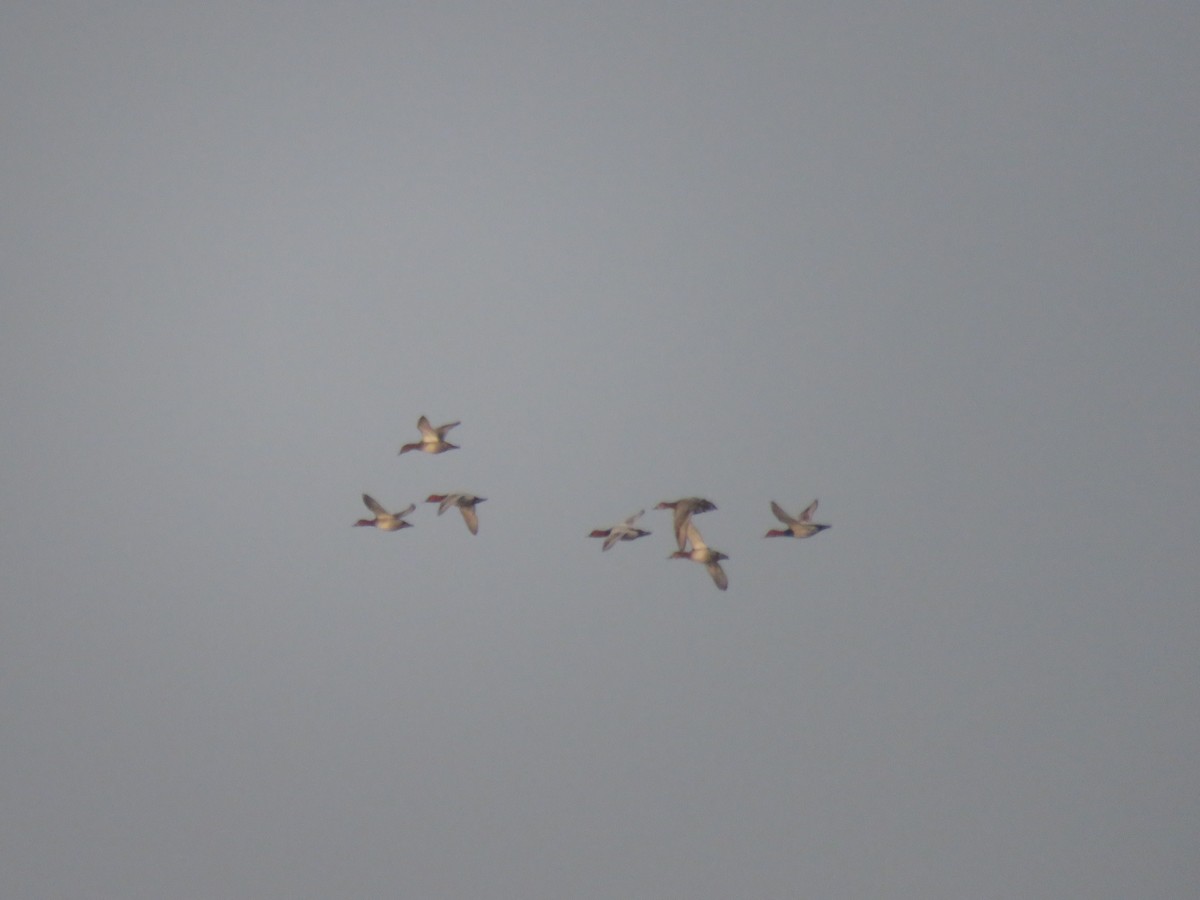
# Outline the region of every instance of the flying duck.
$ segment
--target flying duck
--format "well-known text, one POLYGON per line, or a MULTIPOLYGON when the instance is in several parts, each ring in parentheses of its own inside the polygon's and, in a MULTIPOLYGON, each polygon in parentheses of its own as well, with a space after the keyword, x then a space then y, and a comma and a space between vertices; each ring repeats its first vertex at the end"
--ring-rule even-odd
POLYGON ((415 504, 410 504, 405 510, 395 513, 390 513, 377 501, 369 495, 364 493, 362 499, 364 503, 376 516, 372 519, 362 519, 353 523, 355 527, 372 526, 384 531, 396 531, 413 525, 403 519, 415 510, 415 504))
POLYGON ((690 545, 690 549, 682 549, 673 553, 670 558, 686 558, 703 564, 719 590, 725 591, 728 586, 728 577, 720 565, 720 561, 729 558, 726 554, 708 547, 704 542, 698 530, 690 520, 687 524, 685 538, 690 545))
POLYGON ((444 438, 445 432, 460 424, 459 420, 433 428, 426 416, 422 415, 417 424, 422 436, 421 441, 405 444, 400 448, 399 455, 410 451, 417 450, 432 454, 437 454, 453 449, 458 449, 457 445, 447 442, 444 438))
POLYGON ((673 526, 679 550, 685 550, 687 541, 687 528, 693 515, 717 509, 716 505, 707 499, 696 497, 690 497, 672 501, 664 501, 657 504, 655 509, 670 509, 674 510, 673 526))
POLYGON ((644 514, 644 509, 627 518, 618 524, 605 529, 596 529, 590 532, 589 537, 598 538, 605 538, 602 547, 602 551, 607 551, 619 541, 631 541, 650 534, 652 532, 635 527, 634 523, 644 514))
POLYGON ((475 507, 477 503, 484 502, 486 498, 463 493, 431 494, 425 502, 440 504, 437 512, 439 516, 452 506, 457 506, 470 532, 474 535, 478 533, 478 517, 475 507))
POLYGON ((764 537, 790 536, 796 538, 804 538, 812 536, 831 527, 830 525, 814 523, 810 520, 818 507, 818 501, 814 500, 809 506, 800 513, 798 517, 792 517, 787 513, 773 500, 770 504, 773 514, 787 527, 783 529, 770 529, 764 537))

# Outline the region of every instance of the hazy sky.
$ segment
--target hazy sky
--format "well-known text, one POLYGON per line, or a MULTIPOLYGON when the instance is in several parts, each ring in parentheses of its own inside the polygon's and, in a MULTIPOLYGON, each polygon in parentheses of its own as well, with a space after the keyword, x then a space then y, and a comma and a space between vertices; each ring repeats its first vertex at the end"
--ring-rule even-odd
POLYGON ((2 244, 0 556, 0 896, 7 898, 615 898, 1144 899, 1193 897, 1200 879, 1200 20, 1196 3, 786 3, 12 3, 0 10, 2 244), (587 531, 685 494, 717 502, 697 524, 729 558, 726 594, 695 563, 671 560, 669 513, 647 511, 652 536, 603 553, 587 531), (352 528, 366 490, 394 509, 454 489, 486 495, 478 537, 423 503, 401 533, 352 528), (817 496, 831 530, 807 541, 765 540, 771 499, 795 511, 817 496), (421 414, 459 425, 453 453, 396 455, 421 414))

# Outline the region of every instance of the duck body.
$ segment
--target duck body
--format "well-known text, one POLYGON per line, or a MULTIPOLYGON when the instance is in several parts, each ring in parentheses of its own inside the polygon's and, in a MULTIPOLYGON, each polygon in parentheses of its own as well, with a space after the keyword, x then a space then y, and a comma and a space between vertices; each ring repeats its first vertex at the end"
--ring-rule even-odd
POLYGON ((773 513, 786 527, 782 529, 770 529, 764 537, 782 537, 807 538, 831 527, 831 525, 811 522, 818 505, 818 500, 814 500, 811 504, 796 517, 791 516, 778 505, 775 501, 771 501, 770 506, 773 513))
POLYGON ((474 535, 478 533, 478 516, 475 507, 479 502, 483 502, 487 499, 464 493, 450 493, 446 494, 432 494, 428 496, 426 502, 439 504, 438 513, 439 517, 451 507, 458 508, 470 532, 474 535))
POLYGON ((414 527, 404 519, 416 509, 415 504, 411 504, 405 509, 396 513, 390 513, 370 495, 363 493, 362 498, 363 502, 376 516, 372 519, 361 519, 353 523, 354 527, 374 527, 383 531, 396 531, 408 527, 414 527))
POLYGON ((403 454, 414 450, 432 454, 437 454, 453 449, 458 449, 458 445, 453 444, 445 440, 445 433, 462 423, 456 421, 435 427, 431 425, 427 417, 422 414, 417 424, 422 436, 420 441, 406 444, 400 448, 399 454, 403 454))

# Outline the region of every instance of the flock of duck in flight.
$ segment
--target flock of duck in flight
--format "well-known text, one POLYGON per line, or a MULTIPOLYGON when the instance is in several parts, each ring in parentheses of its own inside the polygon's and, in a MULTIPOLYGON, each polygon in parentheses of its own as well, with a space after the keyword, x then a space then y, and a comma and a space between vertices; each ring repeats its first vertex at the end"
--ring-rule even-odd
MULTIPOLYGON (((718 508, 711 501, 697 496, 661 502, 654 509, 673 509, 673 529, 678 548, 670 557, 688 559, 703 564, 717 587, 724 592, 728 586, 728 577, 719 562, 730 557, 708 546, 693 521, 692 516, 718 508)), ((815 500, 797 516, 790 515, 774 501, 769 502, 772 512, 785 528, 769 530, 764 537, 808 538, 832 526, 811 521, 819 502, 815 500)), ((434 427, 423 414, 417 424, 422 439, 402 446, 398 454, 414 451, 439 454, 459 447, 445 439, 446 432, 462 423, 457 421, 434 427)), ((372 527, 385 531, 394 531, 413 526, 405 519, 417 509, 415 503, 398 512, 390 512, 371 496, 364 493, 361 498, 375 518, 358 520, 353 526, 372 527)), ((476 506, 487 499, 466 493, 429 494, 425 502, 438 504, 438 516, 452 507, 457 507, 472 535, 477 534, 479 525, 476 506)), ((615 525, 590 531, 589 537, 603 538, 602 550, 607 551, 619 541, 632 541, 652 533, 635 525, 646 510, 642 510, 615 525)))

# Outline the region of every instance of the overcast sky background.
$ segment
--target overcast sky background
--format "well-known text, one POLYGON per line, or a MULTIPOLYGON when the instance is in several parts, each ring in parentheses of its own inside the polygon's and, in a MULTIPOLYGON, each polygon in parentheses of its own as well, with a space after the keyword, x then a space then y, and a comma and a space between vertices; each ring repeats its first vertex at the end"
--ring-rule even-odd
POLYGON ((521 3, 101 4, 8 2, 0 13, 3 214, 0 403, 4 429, 0 532, 1 895, 7 898, 948 898, 1182 898, 1200 883, 1200 18, 1194 2, 1141 4, 521 3), (696 493, 719 504, 696 523, 728 560, 729 592, 718 593, 699 564, 670 560, 669 513, 647 511, 651 537, 604 552, 586 533, 663 500, 696 493), (400 534, 353 528, 366 490, 394 509, 447 489, 483 494, 480 535, 422 505, 400 534), (771 498, 796 511, 816 496, 832 529, 809 541, 764 540, 771 498), (451 454, 396 456, 420 417, 461 422, 451 454))

